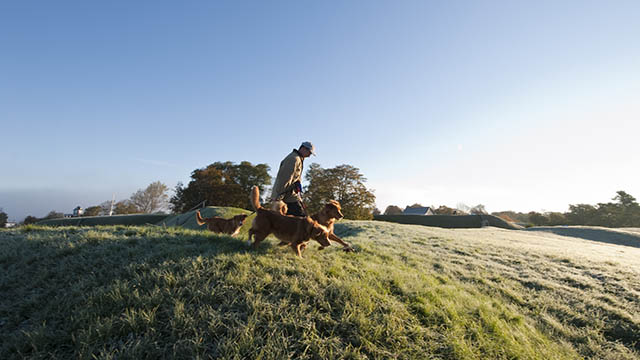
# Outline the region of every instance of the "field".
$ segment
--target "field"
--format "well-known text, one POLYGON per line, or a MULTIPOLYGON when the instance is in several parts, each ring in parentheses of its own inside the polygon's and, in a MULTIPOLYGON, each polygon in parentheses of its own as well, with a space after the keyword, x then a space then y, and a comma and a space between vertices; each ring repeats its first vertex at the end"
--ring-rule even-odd
POLYGON ((301 261, 288 248, 278 248, 276 239, 266 240, 256 252, 246 249, 243 234, 237 239, 192 229, 156 226, 56 227, 32 226, 0 231, 0 331, 2 359, 23 358, 139 359, 143 358, 306 359, 334 358, 373 359, 516 359, 640 359, 640 232, 636 229, 547 228, 528 231, 492 228, 470 229, 446 229, 372 221, 340 221, 336 232, 357 249, 357 253, 344 253, 336 245, 320 251, 312 244, 301 261))

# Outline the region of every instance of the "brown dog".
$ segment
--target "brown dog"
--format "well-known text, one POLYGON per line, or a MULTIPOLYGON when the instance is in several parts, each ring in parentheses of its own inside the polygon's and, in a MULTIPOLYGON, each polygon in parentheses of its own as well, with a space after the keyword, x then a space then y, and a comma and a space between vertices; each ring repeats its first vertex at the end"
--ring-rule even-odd
POLYGON ((198 225, 202 225, 207 224, 207 229, 215 233, 219 233, 228 234, 234 236, 238 234, 241 227, 248 216, 245 214, 237 215, 230 219, 226 219, 218 217, 204 218, 201 215, 199 211, 196 211, 196 220, 198 225))
MULTIPOLYGON (((329 232, 329 239, 339 243, 345 248, 342 250, 349 252, 353 252, 354 250, 349 244, 344 241, 334 233, 334 225, 336 221, 342 219, 344 216, 341 211, 341 206, 339 202, 335 200, 330 200, 323 208, 321 211, 311 216, 311 218, 327 228, 329 232)), ((276 211, 284 215, 287 211, 287 206, 283 201, 273 203, 272 210, 276 211)), ((320 250, 325 249, 321 245, 320 250)))
MULTIPOLYGON (((341 219, 344 217, 341 211, 341 206, 339 202, 334 200, 330 200, 323 208, 320 212, 311 216, 311 218, 324 226, 328 229, 329 233, 329 239, 338 242, 344 247, 343 251, 352 252, 355 250, 349 245, 340 238, 334 234, 334 225, 336 221, 341 219)), ((320 250, 325 249, 321 245, 320 250)))
POLYGON ((249 231, 249 238, 248 243, 254 248, 270 234, 274 234, 279 240, 290 245, 295 253, 302 258, 302 251, 306 247, 306 243, 311 239, 318 241, 323 247, 330 245, 329 238, 329 233, 326 227, 323 226, 309 217, 301 217, 285 216, 277 211, 265 209, 259 204, 259 187, 253 186, 251 196, 251 202, 257 214, 252 223, 251 229, 249 231), (253 236, 253 244, 250 243, 253 236))

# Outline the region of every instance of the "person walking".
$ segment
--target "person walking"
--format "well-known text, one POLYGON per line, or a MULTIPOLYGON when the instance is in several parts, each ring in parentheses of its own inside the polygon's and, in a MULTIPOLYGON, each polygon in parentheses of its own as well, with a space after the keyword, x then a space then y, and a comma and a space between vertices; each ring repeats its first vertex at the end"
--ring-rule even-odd
POLYGON ((315 157, 315 149, 312 143, 306 141, 301 144, 299 148, 295 149, 281 161, 280 165, 272 191, 271 200, 276 201, 283 200, 287 206, 287 215, 302 216, 307 216, 306 212, 304 208, 300 194, 302 190, 301 181, 304 159, 313 154, 315 157))

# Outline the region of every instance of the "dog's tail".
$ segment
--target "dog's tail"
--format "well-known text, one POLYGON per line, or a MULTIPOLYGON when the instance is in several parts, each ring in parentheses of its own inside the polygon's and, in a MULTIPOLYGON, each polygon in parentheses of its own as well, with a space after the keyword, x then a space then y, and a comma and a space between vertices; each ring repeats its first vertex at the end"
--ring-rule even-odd
POLYGON ((196 220, 199 226, 200 225, 204 225, 206 223, 204 219, 202 217, 199 211, 200 210, 196 211, 196 220))
POLYGON ((259 189, 257 186, 253 186, 252 188, 251 195, 251 202, 254 209, 256 211, 261 208, 259 196, 259 189))

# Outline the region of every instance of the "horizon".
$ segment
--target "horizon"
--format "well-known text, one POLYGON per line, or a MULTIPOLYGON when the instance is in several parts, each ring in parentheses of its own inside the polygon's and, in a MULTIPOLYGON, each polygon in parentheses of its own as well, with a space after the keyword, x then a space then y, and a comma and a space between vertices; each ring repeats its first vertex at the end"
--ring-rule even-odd
MULTIPOLYGON (((26 191, 18 191, 14 193, 4 193, 0 191, 0 199, 11 205, 13 201, 23 201, 27 203, 21 208, 26 209, 23 216, 13 217, 4 208, 0 208, 0 211, 7 213, 9 222, 21 223, 28 216, 34 216, 38 218, 42 218, 52 211, 54 211, 65 214, 70 214, 77 205, 85 209, 91 206, 98 206, 105 202, 111 201, 111 199, 104 199, 82 204, 82 201, 75 201, 79 193, 67 191, 53 192, 49 189, 35 190, 36 194, 27 194, 26 191), (75 205, 69 205, 64 208, 49 208, 45 205, 43 206, 39 200, 44 197, 52 198, 56 201, 67 204, 77 204, 75 205), (39 214, 28 209, 43 209, 39 214), (48 194, 41 194, 44 192, 48 194)), ((523 213, 536 212, 540 213, 555 212, 565 213, 569 211, 569 206, 581 204, 596 205, 599 203, 607 203, 614 202, 615 191, 610 198, 599 200, 593 203, 579 202, 570 204, 563 210, 549 210, 542 208, 538 210, 500 209, 487 209, 488 213, 494 213, 512 211, 518 213, 523 213)), ((405 204, 389 204, 381 208, 376 204, 378 210, 383 214, 387 206, 396 205, 403 210, 408 207, 418 203, 425 207, 430 207, 435 210, 440 206, 445 206, 456 209, 459 209, 461 205, 472 207, 485 204, 475 204, 459 202, 450 206, 446 204, 431 204, 415 202, 409 202, 405 204)), ((130 194, 122 197, 115 196, 115 202, 123 200, 128 200, 135 191, 130 194)), ((92 199, 97 199, 101 197, 94 192, 87 192, 92 199)), ((173 196, 173 188, 169 189, 169 197, 173 196)), ((166 209, 162 211, 166 213, 171 213, 170 209, 166 209)), ((145 189, 148 184, 135 190, 145 189)), ((17 205, 13 208, 20 208, 17 205)), ((635 198, 634 194, 629 194, 635 198)))
POLYGON ((306 140, 317 147, 318 156, 305 160, 305 172, 313 161, 328 169, 346 163, 359 169, 376 196, 376 204, 381 213, 391 204, 402 208, 417 203, 428 206, 484 205, 488 212, 568 212, 569 205, 609 203, 619 190, 640 198, 637 139, 640 129, 640 62, 638 2, 548 1, 524 4, 501 1, 486 3, 363 2, 230 2, 175 4, 169 2, 89 4, 75 0, 47 4, 3 3, 0 8, 0 43, 6 56, 0 57, 0 141, 6 154, 0 177, 0 206, 14 222, 29 215, 41 217, 53 210, 68 214, 76 205, 85 208, 112 199, 123 200, 157 180, 173 189, 178 182, 188 184, 191 172, 220 160, 269 165, 274 178, 281 159, 306 140))

